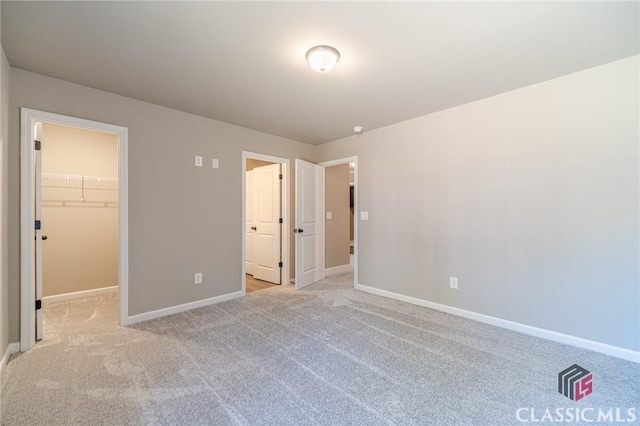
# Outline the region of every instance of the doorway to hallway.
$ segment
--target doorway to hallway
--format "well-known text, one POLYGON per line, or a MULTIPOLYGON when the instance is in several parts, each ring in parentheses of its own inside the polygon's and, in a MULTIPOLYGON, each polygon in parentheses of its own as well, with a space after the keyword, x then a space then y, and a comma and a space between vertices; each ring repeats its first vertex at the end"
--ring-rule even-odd
POLYGON ((352 274, 354 285, 358 283, 358 198, 357 176, 358 157, 349 157, 320 163, 325 169, 325 204, 326 208, 325 217, 325 261, 327 277, 348 274, 352 274))

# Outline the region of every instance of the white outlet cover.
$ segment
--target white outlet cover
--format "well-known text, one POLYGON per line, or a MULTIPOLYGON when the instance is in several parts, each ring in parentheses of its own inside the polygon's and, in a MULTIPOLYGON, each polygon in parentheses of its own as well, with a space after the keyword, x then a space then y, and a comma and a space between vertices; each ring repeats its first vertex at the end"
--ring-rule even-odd
POLYGON ((368 211, 361 211, 360 214, 360 220, 363 221, 367 221, 368 219, 368 211))
POLYGON ((219 167, 219 160, 214 158, 212 160, 212 168, 214 169, 218 169, 219 167))
POLYGON ((194 276, 194 283, 197 284, 201 284, 202 282, 202 273, 195 273, 194 276))
POLYGON ((332 219, 332 212, 326 212, 326 219, 332 219))
POLYGON ((203 157, 201 156, 195 156, 195 166, 198 167, 202 167, 203 163, 203 157))
POLYGON ((456 277, 450 277, 450 288, 453 289, 458 289, 458 278, 456 277))

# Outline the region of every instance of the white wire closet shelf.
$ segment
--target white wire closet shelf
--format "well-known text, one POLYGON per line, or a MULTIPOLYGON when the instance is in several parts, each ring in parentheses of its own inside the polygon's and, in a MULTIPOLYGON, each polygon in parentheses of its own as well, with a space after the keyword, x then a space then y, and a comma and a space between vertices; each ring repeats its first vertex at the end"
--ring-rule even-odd
POLYGON ((98 203, 106 206, 113 205, 117 205, 118 199, 118 179, 114 178, 95 176, 87 176, 45 173, 42 174, 42 202, 58 202, 67 205, 66 203, 98 203))

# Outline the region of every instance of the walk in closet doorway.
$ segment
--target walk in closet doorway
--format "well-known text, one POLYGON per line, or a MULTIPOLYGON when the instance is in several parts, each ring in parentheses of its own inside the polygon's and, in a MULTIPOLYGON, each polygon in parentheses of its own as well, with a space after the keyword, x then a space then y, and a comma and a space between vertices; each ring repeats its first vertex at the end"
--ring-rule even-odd
POLYGON ((41 167, 42 290, 43 324, 43 336, 37 336, 45 339, 59 334, 59 316, 74 316, 74 310, 81 310, 84 304, 91 303, 110 307, 108 316, 118 319, 118 137, 114 134, 65 125, 43 122, 40 145, 41 167))

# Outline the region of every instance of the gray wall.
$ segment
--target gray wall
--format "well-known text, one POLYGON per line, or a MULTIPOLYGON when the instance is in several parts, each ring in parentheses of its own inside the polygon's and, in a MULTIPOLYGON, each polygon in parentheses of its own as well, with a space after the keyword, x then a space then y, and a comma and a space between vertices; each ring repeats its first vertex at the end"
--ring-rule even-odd
POLYGON ((9 330, 10 325, 9 298, 8 230, 8 192, 9 184, 8 175, 9 111, 10 76, 11 70, 3 49, 0 53, 0 133, 2 140, 0 148, 0 196, 1 200, 0 213, 0 359, 4 354, 9 342, 15 342, 17 339, 10 339, 9 330))
MULTIPOLYGON (((129 314, 133 315, 241 290, 241 226, 242 222, 241 199, 242 150, 290 158, 314 158, 312 146, 77 85, 13 68, 11 83, 9 170, 12 181, 17 182, 19 177, 19 107, 25 107, 129 127, 129 250, 130 254, 129 291, 129 314), (203 272, 204 283, 200 285, 193 285, 193 272, 203 272), (194 155, 203 155, 205 168, 194 168, 194 155), (220 159, 220 168, 214 171, 209 164, 214 157, 220 159)), ((10 186, 9 198, 10 244, 12 248, 10 262, 11 286, 10 304, 19 307, 19 189, 16 183, 10 186)), ((19 312, 12 310, 10 341, 19 341, 19 312)))
POLYGON ((369 212, 369 221, 360 221, 359 262, 360 284, 638 351, 640 347, 639 252, 639 144, 638 55, 549 81, 320 146, 318 156, 320 161, 359 155, 359 209, 369 212), (459 291, 449 289, 449 276, 459 277, 459 291))
POLYGON ((10 341, 18 341, 19 271, 18 135, 20 106, 127 126, 130 132, 130 315, 239 290, 241 265, 241 150, 321 161, 359 155, 359 209, 369 211, 369 221, 360 223, 359 261, 360 284, 639 351, 639 285, 638 60, 637 56, 317 147, 303 144, 18 70, 12 69, 9 153, 9 263, 10 341), (193 168, 193 155, 220 158, 220 170, 193 168), (204 284, 197 287, 192 284, 194 271, 204 271, 204 284), (448 289, 448 276, 459 277, 460 290, 448 289))
POLYGON ((332 219, 325 219, 325 267, 328 268, 339 266, 348 265, 350 258, 350 251, 349 247, 350 239, 350 209, 349 164, 336 165, 325 169, 325 210, 332 213, 332 219))

